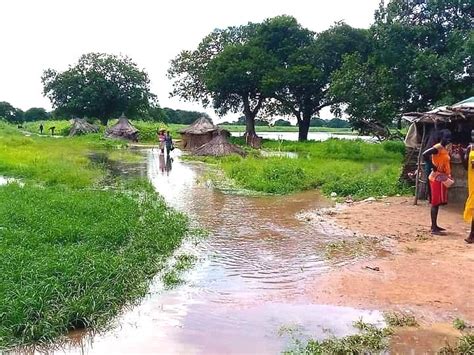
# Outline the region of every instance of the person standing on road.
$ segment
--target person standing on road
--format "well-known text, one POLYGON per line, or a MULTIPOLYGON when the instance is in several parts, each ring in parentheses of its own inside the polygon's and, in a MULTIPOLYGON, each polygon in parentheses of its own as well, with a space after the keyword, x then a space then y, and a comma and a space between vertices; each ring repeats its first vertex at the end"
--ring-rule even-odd
POLYGON ((43 123, 40 123, 39 130, 41 135, 42 133, 43 135, 43 130, 44 128, 43 123))
POLYGON ((438 142, 430 148, 423 152, 423 156, 425 160, 431 159, 432 165, 432 171, 429 176, 429 180, 431 196, 431 233, 437 235, 441 234, 446 230, 437 224, 439 206, 446 205, 448 201, 447 186, 447 181, 452 180, 451 177, 450 155, 446 148, 451 140, 451 131, 444 129, 439 132, 438 138, 438 142))

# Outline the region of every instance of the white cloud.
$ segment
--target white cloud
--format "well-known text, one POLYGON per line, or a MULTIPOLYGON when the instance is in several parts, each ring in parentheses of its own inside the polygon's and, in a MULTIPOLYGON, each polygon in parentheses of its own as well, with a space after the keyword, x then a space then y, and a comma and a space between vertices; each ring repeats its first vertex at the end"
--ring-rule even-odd
POLYGON ((176 98, 168 98, 172 83, 166 77, 169 61, 182 50, 194 48, 204 36, 214 29, 251 22, 257 22, 269 17, 286 14, 296 17, 301 24, 315 31, 324 30, 336 21, 343 20, 355 27, 368 27, 372 21, 374 12, 380 0, 355 1, 351 0, 277 0, 269 1, 247 0, 234 1, 190 0, 159 1, 137 0, 16 0, 0 2, 2 53, 0 57, 0 101, 6 101, 25 110, 34 106, 51 108, 50 102, 42 96, 41 74, 46 67, 61 70, 76 62, 81 54, 96 51, 128 55, 141 67, 145 68, 150 75, 153 90, 158 96, 161 105, 173 108, 203 110, 199 104, 183 102, 176 98))

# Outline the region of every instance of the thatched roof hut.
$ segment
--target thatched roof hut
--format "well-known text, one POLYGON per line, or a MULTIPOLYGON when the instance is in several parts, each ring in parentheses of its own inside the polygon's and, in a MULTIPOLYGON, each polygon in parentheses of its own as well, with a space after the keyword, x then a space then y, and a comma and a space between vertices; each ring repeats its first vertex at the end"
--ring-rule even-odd
POLYGON ((192 151, 193 155, 204 156, 225 156, 229 155, 236 154, 243 156, 246 154, 244 150, 237 146, 228 142, 226 135, 227 131, 223 130, 212 139, 212 140, 198 148, 197 148, 192 151))
POLYGON ((181 135, 182 148, 186 150, 190 150, 195 149, 211 141, 218 131, 218 127, 213 124, 210 120, 205 117, 201 117, 187 127, 178 131, 181 135))
POLYGON ((95 133, 99 132, 99 127, 95 125, 88 123, 85 119, 75 118, 73 121, 69 134, 69 136, 73 136, 86 134, 91 133, 95 133))
POLYGON ((462 149, 466 148, 471 141, 471 132, 474 128, 474 96, 451 106, 443 106, 427 112, 412 112, 403 114, 403 119, 411 124, 405 139, 405 144, 407 147, 407 154, 402 175, 402 180, 408 180, 408 175, 413 176, 416 188, 416 198, 425 198, 427 189, 427 177, 424 172, 424 164, 422 157, 422 152, 428 148, 433 143, 434 137, 439 130, 444 129, 448 129, 452 132, 451 160, 452 173, 455 183, 449 190, 450 200, 454 202, 464 202, 467 196, 467 177, 466 172, 461 163, 461 159, 462 149))
POLYGON ((108 128, 105 133, 105 138, 114 138, 131 140, 137 142, 138 138, 139 131, 132 125, 126 116, 123 113, 116 124, 108 128))

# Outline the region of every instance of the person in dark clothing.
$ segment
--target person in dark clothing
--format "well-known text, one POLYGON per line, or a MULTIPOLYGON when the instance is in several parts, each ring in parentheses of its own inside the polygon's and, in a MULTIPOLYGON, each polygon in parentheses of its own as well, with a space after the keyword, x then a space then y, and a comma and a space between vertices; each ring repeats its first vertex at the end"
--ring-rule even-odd
POLYGON ((175 149, 174 148, 174 147, 171 135, 169 131, 167 131, 165 137, 165 145, 168 157, 170 156, 170 152, 175 149))
POLYGON ((51 135, 54 136, 55 126, 53 126, 48 129, 51 130, 51 135))
POLYGON ((41 123, 39 127, 40 134, 43 134, 43 131, 44 127, 42 123, 41 123))

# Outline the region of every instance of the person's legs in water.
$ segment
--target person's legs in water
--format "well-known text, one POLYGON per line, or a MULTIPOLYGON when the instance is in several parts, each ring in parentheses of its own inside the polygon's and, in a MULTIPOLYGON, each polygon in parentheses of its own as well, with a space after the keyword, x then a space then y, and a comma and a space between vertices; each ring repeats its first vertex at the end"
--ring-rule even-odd
POLYGON ((474 219, 472 219, 471 222, 471 230, 469 235, 468 238, 464 239, 466 243, 470 244, 474 244, 474 219))
POLYGON ((431 209, 431 233, 434 234, 441 234, 445 229, 437 225, 437 219, 439 210, 439 206, 432 206, 431 209))

